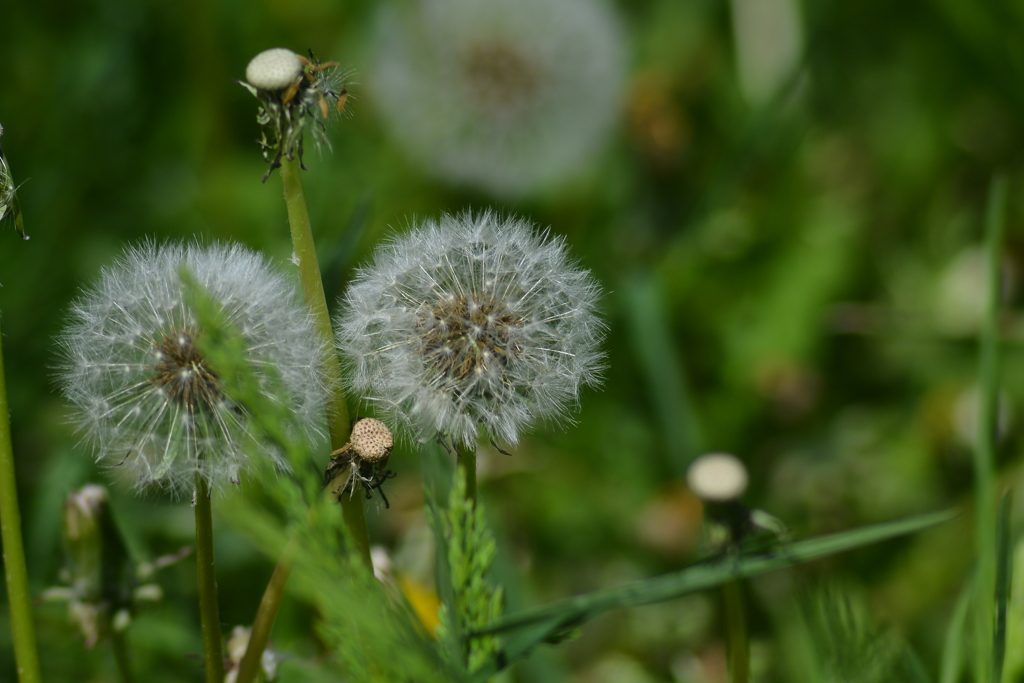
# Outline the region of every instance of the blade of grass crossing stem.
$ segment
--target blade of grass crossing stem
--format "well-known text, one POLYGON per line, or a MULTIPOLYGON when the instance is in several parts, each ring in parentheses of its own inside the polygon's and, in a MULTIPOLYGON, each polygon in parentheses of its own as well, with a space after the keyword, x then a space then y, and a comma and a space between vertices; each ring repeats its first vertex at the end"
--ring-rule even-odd
POLYGON ((976 514, 977 574, 974 626, 975 679, 980 682, 993 680, 992 659, 988 654, 993 652, 994 606, 996 563, 995 452, 997 425, 999 385, 999 362, 998 353, 1002 239, 1005 220, 1006 180, 998 175, 993 179, 989 192, 985 224, 985 247, 987 271, 987 299, 980 337, 979 383, 981 388, 977 442, 974 455, 976 514))
POLYGON ((971 606, 971 598, 975 591, 975 581, 973 577, 964 587, 955 605, 946 633, 940 671, 939 683, 957 683, 960 679, 963 667, 967 617, 971 606))
POLYGON ((938 512, 916 516, 782 545, 766 553, 736 557, 724 557, 692 565, 679 571, 558 601, 552 604, 510 615, 482 633, 494 633, 525 629, 517 638, 508 638, 500 657, 474 673, 473 680, 481 682, 552 636, 570 627, 577 626, 610 610, 657 603, 719 586, 729 582, 920 531, 952 519, 954 513, 938 512))
POLYGON ((41 679, 38 652, 33 619, 21 527, 21 519, 17 496, 14 460, 4 374, 2 347, 0 345, 0 534, 2 541, 15 658, 20 683, 39 683, 41 679))
POLYGON ((1009 518, 1012 499, 1011 493, 1007 492, 1001 498, 997 531, 997 553, 995 607, 995 627, 993 647, 993 680, 997 683, 1001 682, 1006 648, 1007 624, 1007 613, 1011 592, 1011 584, 1013 557, 1011 545, 1010 522, 1009 518))

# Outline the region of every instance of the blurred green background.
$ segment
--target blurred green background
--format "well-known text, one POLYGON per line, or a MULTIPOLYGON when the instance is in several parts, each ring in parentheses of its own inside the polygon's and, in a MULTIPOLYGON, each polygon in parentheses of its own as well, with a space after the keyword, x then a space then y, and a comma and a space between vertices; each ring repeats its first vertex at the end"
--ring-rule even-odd
MULTIPOLYGON (((70 489, 105 478, 75 436, 54 378, 58 335, 71 299, 130 243, 146 239, 234 239, 265 251, 284 267, 291 250, 278 175, 260 184, 266 166, 256 145, 255 101, 234 80, 258 51, 279 45, 339 61, 357 71, 346 118, 327 123, 334 153, 307 150, 304 180, 330 302, 379 239, 423 216, 489 206, 527 216, 567 238, 575 255, 604 285, 603 311, 609 326, 605 383, 582 397, 574 426, 541 426, 509 456, 481 453, 481 491, 501 543, 500 572, 515 607, 675 569, 695 558, 701 508, 682 482, 688 460, 709 449, 740 455, 753 473, 747 501, 782 518, 799 537, 951 505, 968 505, 983 267, 979 245, 985 196, 994 173, 1005 172, 1011 184, 1005 265, 1005 392, 1001 474, 1010 486, 1018 477, 1024 385, 1020 163, 1024 149, 1024 3, 1008 0, 909 0, 905 2, 810 0, 620 0, 616 7, 628 39, 627 80, 613 133, 579 174, 529 197, 511 201, 430 178, 392 138, 375 107, 371 65, 377 4, 364 0, 220 1, 36 0, 0 8, 0 123, 31 241, 21 242, 8 221, 0 232, 0 312, 30 576, 37 591, 59 582, 61 502, 70 489)), ((972 553, 969 519, 940 530, 752 583, 750 592, 757 664, 764 680, 788 681, 786 622, 801 586, 830 575, 857 586, 877 623, 893 625, 935 672, 946 622, 972 553)), ((544 649, 507 676, 520 681, 724 681, 718 596, 706 595, 601 618, 564 647, 544 649)), ((194 563, 188 559, 161 574, 166 600, 137 619, 129 633, 138 670, 150 681, 199 680, 201 668, 194 563)), ((430 589, 417 455, 407 448, 392 455, 391 509, 368 508, 373 540, 392 551, 399 571, 430 589)), ((115 511, 137 558, 149 559, 193 542, 192 512, 186 502, 113 490, 115 511)), ((218 526, 217 559, 225 630, 250 621, 273 564, 227 525, 218 526)), ((108 648, 85 650, 62 605, 46 604, 37 612, 46 680, 116 680, 108 648)), ((273 645, 294 657, 320 656, 311 609, 290 601, 279 618, 273 645)), ((0 619, 0 680, 15 680, 8 622, 0 619)))

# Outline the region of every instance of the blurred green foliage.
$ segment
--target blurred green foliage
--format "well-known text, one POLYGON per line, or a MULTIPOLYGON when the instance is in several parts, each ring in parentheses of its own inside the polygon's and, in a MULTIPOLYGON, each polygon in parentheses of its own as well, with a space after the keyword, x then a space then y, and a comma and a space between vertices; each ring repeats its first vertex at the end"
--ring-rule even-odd
MULTIPOLYGON (((129 243, 144 239, 235 239, 286 262, 290 250, 278 176, 264 184, 253 98, 234 83, 251 57, 266 47, 285 46, 339 60, 357 71, 347 118, 329 124, 334 153, 307 152, 305 183, 330 302, 337 299, 350 272, 379 239, 419 217, 485 205, 525 215, 567 237, 575 254, 604 283, 608 362, 604 387, 584 394, 575 426, 539 429, 509 457, 481 452, 481 490, 500 544, 496 570, 507 587, 509 610, 681 567, 693 554, 699 532, 699 506, 680 483, 687 461, 704 449, 729 450, 745 460, 753 473, 749 501, 784 519, 800 536, 964 502, 969 491, 978 330, 984 290, 978 245, 986 189, 995 171, 1007 172, 1010 188, 1005 271, 1004 435, 1000 445, 1001 477, 1011 487, 1019 477, 1024 374, 1022 167, 1024 108, 1024 4, 1013 0, 808 1, 799 6, 800 58, 765 100, 753 101, 738 79, 735 20, 744 0, 619 0, 631 44, 630 80, 616 133, 583 174, 528 200, 505 202, 429 179, 389 138, 375 113, 369 66, 375 3, 303 0, 248 3, 151 0, 43 0, 4 5, 0 121, 30 240, 22 243, 9 222, 0 231, 0 310, 30 574, 37 592, 55 583, 61 561, 61 503, 70 489, 104 479, 75 435, 53 380, 56 335, 72 296, 129 243)), ((754 585, 755 668, 769 680, 786 680, 786 629, 776 627, 802 580, 829 570, 863 586, 876 618, 905 634, 934 676, 944 632, 970 558, 970 523, 963 523, 802 569, 796 583, 775 576, 754 585)), ((636 614, 600 619, 560 650, 541 651, 512 674, 522 680, 697 681, 723 656, 712 596, 637 609, 636 614)), ((187 560, 164 571, 165 601, 135 621, 128 635, 137 667, 151 682, 196 680, 201 668, 194 566, 187 560)), ((417 456, 408 445, 392 454, 391 510, 370 509, 371 533, 412 580, 430 576, 416 542, 425 527, 417 456)), ((114 491, 111 505, 137 563, 192 543, 192 514, 186 502, 114 491)), ((217 527, 217 560, 224 626, 250 623, 273 562, 229 526, 217 527)), ((85 649, 61 607, 41 604, 38 613, 45 680, 115 680, 108 650, 85 649)), ((314 612, 297 598, 283 604, 273 647, 298 659, 322 654, 314 612)), ((15 680, 7 620, 0 621, 0 680, 15 680)), ((1010 633, 1020 626, 1016 597, 1010 633)))

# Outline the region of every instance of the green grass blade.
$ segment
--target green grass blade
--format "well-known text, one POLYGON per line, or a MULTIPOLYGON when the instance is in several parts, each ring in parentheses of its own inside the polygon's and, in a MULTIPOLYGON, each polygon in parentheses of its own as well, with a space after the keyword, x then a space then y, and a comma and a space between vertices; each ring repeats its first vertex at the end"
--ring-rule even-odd
POLYGON ((971 598, 975 590, 973 578, 965 586, 955 605, 946 633, 940 671, 939 683, 957 683, 962 671, 964 659, 964 646, 967 617, 971 604, 971 598))
POLYGON ((1010 512, 1012 497, 1011 492, 1006 492, 1001 500, 997 528, 997 554, 995 600, 995 627, 993 643, 993 681, 997 683, 1001 682, 1006 649, 1007 615, 1010 598, 1013 557, 1010 533, 1010 512))
POLYGON ((678 572, 592 592, 512 615, 501 621, 486 632, 501 632, 530 627, 527 631, 508 641, 499 660, 489 664, 475 675, 474 680, 482 681, 512 661, 526 654, 541 642, 610 610, 656 603, 718 586, 729 581, 748 577, 920 531, 952 519, 954 513, 942 511, 897 520, 779 546, 767 553, 743 556, 728 556, 690 566, 678 572))
POLYGON ((977 562, 977 583, 978 598, 975 602, 974 629, 975 679, 980 682, 998 680, 993 678, 991 653, 994 645, 994 608, 992 598, 995 594, 996 556, 996 540, 995 461, 999 384, 999 320, 1001 279, 1000 270, 1006 201, 1006 179, 1000 176, 993 178, 989 193, 985 229, 985 244, 987 275, 987 301, 980 336, 979 382, 981 389, 978 426, 977 446, 974 450, 977 562))
POLYGON ((635 355, 650 389, 649 391, 664 439, 670 463, 677 476, 683 477, 690 462, 703 451, 703 439, 687 388, 688 383, 685 371, 667 324, 657 283, 652 277, 635 277, 624 284, 622 297, 635 355))

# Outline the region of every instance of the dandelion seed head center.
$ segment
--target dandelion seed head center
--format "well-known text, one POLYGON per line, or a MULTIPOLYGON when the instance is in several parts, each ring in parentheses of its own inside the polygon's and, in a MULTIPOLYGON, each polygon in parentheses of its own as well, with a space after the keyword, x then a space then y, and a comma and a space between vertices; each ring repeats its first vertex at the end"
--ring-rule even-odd
POLYGON ((503 109, 533 98, 539 89, 541 73, 537 65, 512 46, 501 42, 479 43, 469 46, 461 55, 461 68, 471 95, 482 109, 503 109))
POLYGON ((166 332, 160 340, 154 343, 153 355, 157 361, 151 366, 153 374, 149 381, 157 387, 157 393, 167 401, 175 403, 185 408, 189 414, 214 408, 223 402, 223 394, 219 378, 209 367, 205 358, 194 342, 196 330, 166 332))
POLYGON ((513 312, 501 301, 491 298, 479 299, 472 293, 449 297, 442 298, 432 306, 428 306, 419 323, 419 333, 422 340, 423 356, 428 367, 438 376, 450 382, 462 382, 472 377, 493 373, 502 376, 507 365, 521 355, 522 351, 515 331, 525 323, 524 319, 513 312))

